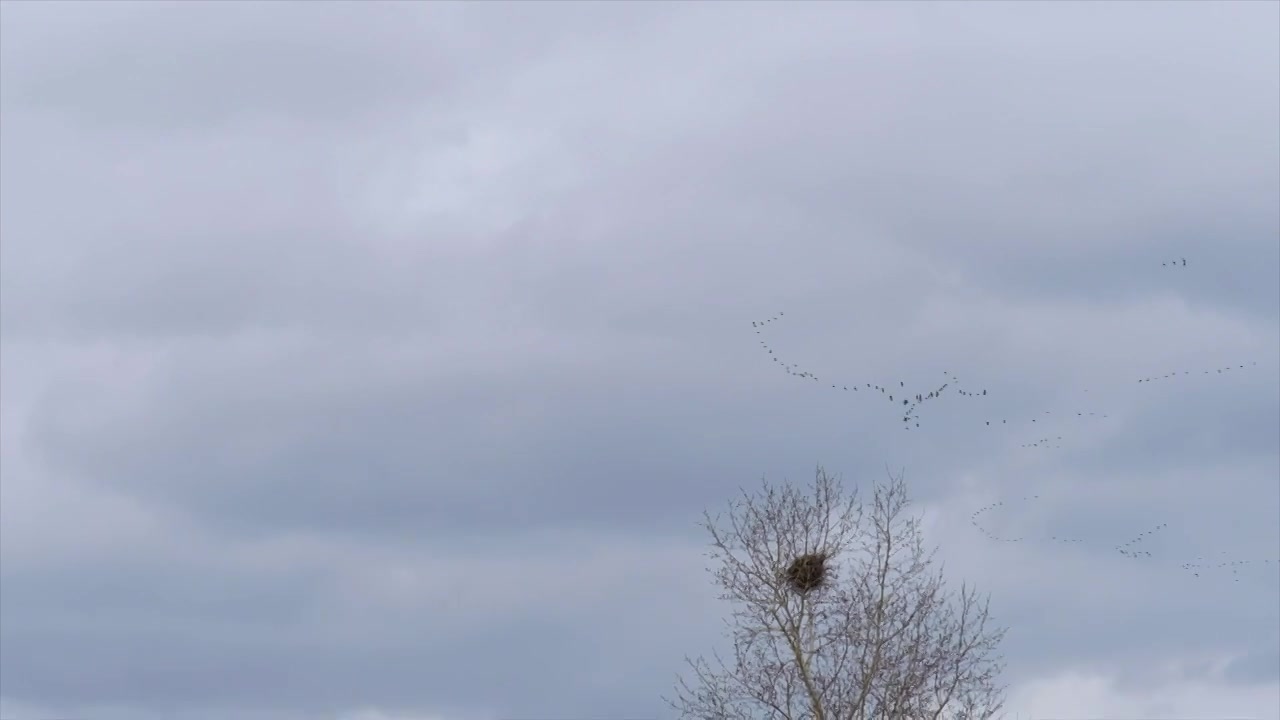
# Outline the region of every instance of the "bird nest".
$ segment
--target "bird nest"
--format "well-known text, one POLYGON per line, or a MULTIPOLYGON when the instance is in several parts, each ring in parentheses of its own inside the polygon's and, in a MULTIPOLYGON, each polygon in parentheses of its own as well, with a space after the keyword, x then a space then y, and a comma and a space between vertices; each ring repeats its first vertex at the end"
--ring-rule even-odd
POLYGON ((826 553, 807 553, 794 559, 785 571, 785 577, 788 585, 796 592, 803 594, 822 586, 828 578, 829 574, 827 564, 829 558, 826 553))

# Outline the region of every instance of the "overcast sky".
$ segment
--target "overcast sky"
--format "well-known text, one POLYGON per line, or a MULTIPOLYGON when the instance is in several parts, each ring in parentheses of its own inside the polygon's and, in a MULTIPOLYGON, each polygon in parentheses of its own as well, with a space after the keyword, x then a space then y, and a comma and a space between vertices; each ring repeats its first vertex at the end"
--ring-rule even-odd
POLYGON ((725 611, 705 571, 699 517, 760 480, 808 482, 820 463, 853 487, 903 469, 952 583, 976 582, 1005 626, 1011 717, 1280 717, 1280 3, 1084 3, 172 3, 4 2, 0 32, 0 377, 0 716, 106 720, 669 719, 661 700, 689 656, 716 649, 725 611), (902 396, 951 385, 903 422, 902 396))

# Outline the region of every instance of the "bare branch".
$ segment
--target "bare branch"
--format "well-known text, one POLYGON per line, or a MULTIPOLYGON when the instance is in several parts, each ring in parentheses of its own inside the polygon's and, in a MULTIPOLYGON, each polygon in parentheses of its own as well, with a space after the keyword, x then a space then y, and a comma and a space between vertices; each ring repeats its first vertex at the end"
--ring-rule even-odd
POLYGON ((706 720, 856 720, 914 718, 984 720, 994 717, 1003 705, 998 648, 1005 630, 989 628, 988 602, 964 584, 956 595, 947 593, 940 568, 934 568, 934 550, 925 548, 919 519, 908 515, 910 501, 902 474, 876 486, 868 505, 819 467, 810 492, 763 482, 760 491, 732 501, 727 520, 703 515, 712 540, 713 576, 732 608, 728 633, 735 651, 728 663, 715 654, 717 669, 702 659, 688 661, 692 679, 680 678, 676 699, 666 701, 684 717, 706 720), (797 584, 793 562, 810 554, 822 558, 820 583, 797 584))

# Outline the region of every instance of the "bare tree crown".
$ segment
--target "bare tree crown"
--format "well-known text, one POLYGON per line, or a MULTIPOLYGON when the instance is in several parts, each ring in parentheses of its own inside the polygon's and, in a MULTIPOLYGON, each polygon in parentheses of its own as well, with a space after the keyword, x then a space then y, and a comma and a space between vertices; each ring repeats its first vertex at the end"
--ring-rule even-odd
POLYGON ((703 658, 687 660, 694 677, 680 680, 675 700, 667 700, 683 717, 704 720, 918 720, 984 720, 995 716, 1003 704, 998 647, 1005 630, 988 627, 988 602, 965 585, 956 594, 947 594, 940 570, 934 570, 934 551, 925 548, 919 520, 907 514, 909 499, 902 474, 876 485, 869 505, 819 467, 812 487, 805 492, 791 485, 775 486, 765 481, 759 494, 742 493, 725 518, 706 515, 704 525, 711 535, 714 579, 733 608, 729 624, 734 656, 727 660, 716 654, 714 666, 703 658))

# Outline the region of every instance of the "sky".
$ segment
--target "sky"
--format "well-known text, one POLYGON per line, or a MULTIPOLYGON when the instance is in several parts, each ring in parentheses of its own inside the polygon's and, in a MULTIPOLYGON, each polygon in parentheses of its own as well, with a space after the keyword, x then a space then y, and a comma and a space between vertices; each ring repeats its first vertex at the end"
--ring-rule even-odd
POLYGON ((721 648, 723 606, 706 570, 700 518, 761 481, 808 483, 819 464, 857 489, 903 471, 950 584, 974 583, 1004 627, 1010 718, 1280 717, 1280 10, 1275 3, 197 3, 3 2, 0 46, 0 716, 148 720, 658 720, 685 658, 721 648), (904 411, 900 401, 947 384, 937 396, 904 411))

